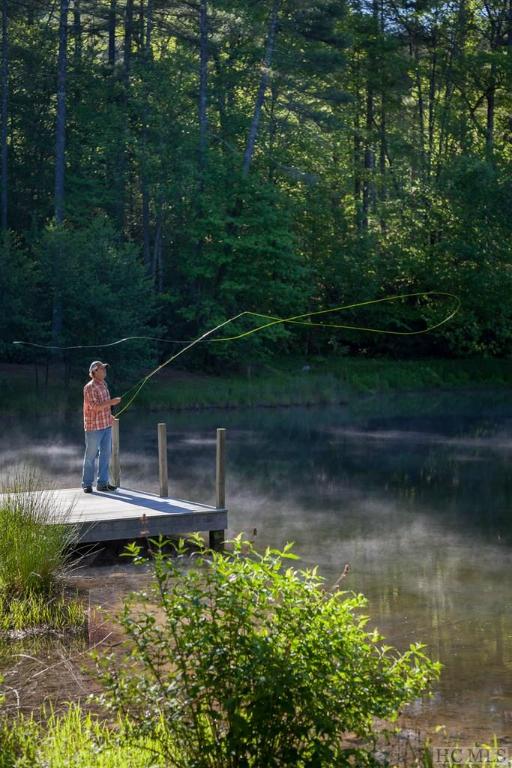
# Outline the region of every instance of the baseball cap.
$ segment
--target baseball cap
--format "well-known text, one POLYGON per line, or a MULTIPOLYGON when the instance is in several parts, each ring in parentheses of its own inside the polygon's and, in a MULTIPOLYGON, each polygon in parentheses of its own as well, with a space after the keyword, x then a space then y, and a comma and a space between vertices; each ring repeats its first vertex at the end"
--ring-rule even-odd
POLYGON ((93 361, 90 365, 89 370, 89 374, 90 374, 94 371, 100 366, 106 367, 110 364, 104 362, 98 361, 93 361))

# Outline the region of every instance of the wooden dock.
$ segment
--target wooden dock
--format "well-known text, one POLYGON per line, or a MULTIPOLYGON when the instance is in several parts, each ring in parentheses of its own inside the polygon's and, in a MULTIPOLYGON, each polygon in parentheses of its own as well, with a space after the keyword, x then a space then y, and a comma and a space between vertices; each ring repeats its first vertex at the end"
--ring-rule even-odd
POLYGON ((146 537, 181 535, 198 531, 206 531, 210 533, 210 544, 217 544, 227 526, 227 510, 181 499, 163 498, 155 494, 121 487, 114 491, 85 494, 81 488, 52 490, 45 493, 55 499, 56 523, 62 517, 63 522, 72 525, 76 531, 76 540, 80 542, 97 542, 127 540, 146 537))
POLYGON ((120 456, 119 421, 114 419, 112 434, 113 441, 110 472, 116 491, 84 493, 82 488, 62 489, 52 489, 44 492, 47 500, 51 496, 55 524, 60 522, 74 526, 73 537, 78 542, 88 543, 130 540, 141 538, 156 537, 160 534, 170 537, 199 532, 208 532, 210 547, 221 547, 224 541, 224 533, 228 526, 228 514, 225 501, 225 429, 217 428, 215 471, 216 506, 211 506, 197 502, 169 497, 166 424, 158 423, 158 453, 159 495, 122 486, 120 480, 120 456))

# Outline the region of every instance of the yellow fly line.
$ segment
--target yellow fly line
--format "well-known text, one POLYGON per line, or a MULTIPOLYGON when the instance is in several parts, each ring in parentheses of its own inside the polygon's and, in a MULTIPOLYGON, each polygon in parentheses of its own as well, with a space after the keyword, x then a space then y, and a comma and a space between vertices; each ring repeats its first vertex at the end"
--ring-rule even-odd
POLYGON ((460 299, 453 293, 442 291, 429 291, 394 295, 301 314, 283 318, 250 311, 244 311, 224 321, 193 340, 173 340, 147 336, 129 336, 106 344, 86 345, 78 345, 62 347, 50 345, 43 345, 30 342, 14 341, 13 343, 48 349, 68 350, 73 349, 94 349, 112 347, 128 341, 146 339, 171 343, 184 344, 183 348, 174 354, 147 374, 122 395, 123 399, 134 390, 128 401, 116 414, 117 418, 128 409, 148 381, 157 373, 193 347, 206 340, 217 343, 236 341, 280 324, 292 324, 305 326, 309 328, 326 328, 362 331, 389 335, 404 336, 418 335, 428 333, 450 321, 457 313, 461 306, 460 299), (455 307, 440 321, 423 329, 410 331, 389 330, 356 325, 336 323, 311 322, 311 318, 325 317, 327 315, 371 305, 416 297, 443 297, 455 300, 455 307), (264 322, 249 330, 233 335, 209 338, 224 327, 245 317, 258 318, 264 322))

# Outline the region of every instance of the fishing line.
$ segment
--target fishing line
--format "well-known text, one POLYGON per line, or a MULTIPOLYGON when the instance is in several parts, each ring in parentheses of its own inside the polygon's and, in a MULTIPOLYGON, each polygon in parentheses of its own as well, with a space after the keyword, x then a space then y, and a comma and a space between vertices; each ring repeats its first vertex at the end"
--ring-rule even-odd
POLYGON ((146 336, 129 336, 106 344, 65 346, 43 345, 30 342, 14 341, 12 344, 32 346, 39 348, 64 350, 75 349, 95 349, 111 347, 132 340, 151 340, 184 345, 183 349, 178 351, 137 382, 120 397, 124 398, 135 391, 122 409, 116 413, 116 419, 128 409, 147 382, 158 372, 196 345, 206 341, 213 343, 229 342, 246 338, 256 333, 280 324, 291 324, 300 325, 310 328, 326 328, 363 331, 390 335, 407 336, 424 334, 442 326, 454 317, 461 307, 460 299, 453 293, 442 291, 429 291, 401 294, 339 306, 334 308, 314 311, 283 318, 250 311, 244 311, 224 321, 193 340, 177 340, 146 336), (441 296, 455 299, 455 308, 439 322, 420 330, 409 331, 389 330, 358 325, 334 323, 311 322, 306 319, 376 304, 423 296, 441 296), (216 338, 208 338, 224 327, 244 317, 260 318, 266 321, 253 328, 238 334, 216 338))
POLYGON ((19 345, 30 346, 43 349, 65 350, 82 349, 93 349, 111 347, 131 340, 138 339, 161 341, 169 343, 186 344, 191 340, 176 340, 165 338, 161 338, 149 336, 128 336, 110 343, 89 345, 60 346, 54 345, 44 345, 36 343, 23 341, 13 341, 13 345, 19 345))

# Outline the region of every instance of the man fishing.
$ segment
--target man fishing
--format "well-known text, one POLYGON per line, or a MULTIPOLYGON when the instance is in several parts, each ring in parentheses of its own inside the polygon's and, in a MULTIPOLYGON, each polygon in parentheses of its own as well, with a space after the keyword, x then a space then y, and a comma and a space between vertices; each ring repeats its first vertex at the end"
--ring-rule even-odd
POLYGON ((96 487, 96 491, 114 491, 117 487, 109 484, 109 467, 112 445, 112 427, 113 419, 111 411, 111 407, 121 402, 121 397, 111 398, 108 388, 105 382, 107 364, 100 361, 93 361, 89 368, 90 381, 83 388, 83 408, 85 439, 85 452, 83 466, 82 487, 85 493, 92 493, 96 459, 99 455, 98 477, 96 487))

